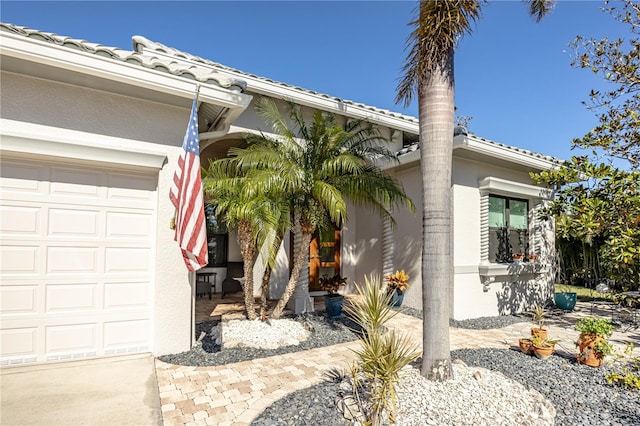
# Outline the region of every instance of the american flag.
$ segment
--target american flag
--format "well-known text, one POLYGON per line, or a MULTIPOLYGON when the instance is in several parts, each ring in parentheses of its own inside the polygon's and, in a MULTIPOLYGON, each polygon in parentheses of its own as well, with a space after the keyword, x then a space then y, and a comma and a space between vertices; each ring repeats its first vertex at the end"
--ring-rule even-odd
POLYGON ((175 228, 175 240, 179 242, 184 261, 189 271, 196 271, 208 264, 208 256, 203 194, 200 167, 197 109, 197 99, 194 98, 188 127, 183 142, 183 149, 178 160, 178 167, 175 172, 170 193, 170 199, 176 209, 175 228))

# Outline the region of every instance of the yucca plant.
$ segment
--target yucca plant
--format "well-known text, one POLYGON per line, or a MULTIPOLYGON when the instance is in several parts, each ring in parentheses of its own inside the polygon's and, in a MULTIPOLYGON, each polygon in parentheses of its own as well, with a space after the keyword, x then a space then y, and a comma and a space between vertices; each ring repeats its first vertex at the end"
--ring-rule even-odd
POLYGON ((365 285, 356 285, 356 290, 359 297, 345 308, 346 313, 363 329, 360 335, 361 348, 353 351, 359 358, 351 370, 355 399, 360 405, 360 409, 369 424, 376 426, 382 424, 385 412, 393 422, 396 411, 396 385, 400 379, 400 370, 417 359, 420 354, 419 349, 405 336, 398 335, 395 331, 385 329, 385 323, 399 313, 389 307, 390 294, 385 291, 380 276, 365 277, 365 285), (360 397, 360 393, 364 393, 364 397, 360 397))

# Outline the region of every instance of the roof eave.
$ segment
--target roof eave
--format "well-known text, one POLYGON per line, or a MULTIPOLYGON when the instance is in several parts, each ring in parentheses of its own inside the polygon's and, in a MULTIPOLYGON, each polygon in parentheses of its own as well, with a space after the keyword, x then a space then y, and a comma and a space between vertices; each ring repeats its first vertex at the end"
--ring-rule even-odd
MULTIPOLYGON (((247 82, 247 91, 260 95, 281 99, 291 100, 297 104, 320 110, 327 111, 357 119, 362 119, 373 124, 381 125, 411 133, 418 134, 419 129, 417 119, 399 114, 392 115, 378 111, 373 107, 367 107, 337 98, 309 91, 249 74, 226 67, 223 72, 227 75, 241 79, 247 82)), ((148 49, 142 45, 135 47, 140 53, 151 54, 174 60, 179 60, 202 67, 219 68, 212 64, 193 60, 188 58, 152 49, 148 49)))
POLYGON ((558 167, 561 161, 554 158, 528 152, 512 148, 507 148, 496 143, 481 139, 473 135, 459 135, 454 137, 453 144, 453 150, 462 149, 486 155, 507 162, 518 164, 536 170, 550 170, 558 167))
POLYGON ((199 101, 220 105, 233 111, 235 117, 248 106, 251 100, 252 96, 234 90, 200 82, 171 74, 143 67, 122 61, 117 61, 112 58, 97 56, 97 55, 8 32, 3 32, 0 53, 5 56, 92 76, 93 77, 130 85, 181 98, 193 99, 195 86, 200 85, 199 101))

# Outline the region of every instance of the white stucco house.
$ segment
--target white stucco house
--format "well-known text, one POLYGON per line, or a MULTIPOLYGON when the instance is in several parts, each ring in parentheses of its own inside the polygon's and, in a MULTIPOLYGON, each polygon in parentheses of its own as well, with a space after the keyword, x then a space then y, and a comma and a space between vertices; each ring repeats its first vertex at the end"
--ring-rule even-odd
MULTIPOLYGON (((186 270, 170 224, 174 211, 168 196, 181 146, 196 85, 200 85, 199 124, 202 163, 225 155, 229 147, 242 145, 245 132, 267 129, 252 107, 259 97, 292 100, 304 108, 325 111, 351 119, 364 119, 377 126, 397 153, 399 162, 384 167, 401 181, 420 212, 421 198, 417 118, 411 117, 281 83, 230 68, 136 36, 131 52, 9 24, 0 24, 1 95, 0 114, 0 282, 1 366, 7 366, 143 352, 159 355, 189 350, 192 341, 195 277, 186 270)), ((551 224, 536 220, 535 213, 551 194, 531 182, 528 172, 550 169, 558 163, 553 158, 483 139, 458 128, 455 136, 453 168, 454 262, 451 316, 460 319, 517 312, 551 296, 554 275, 550 265, 554 242, 551 224), (537 253, 537 262, 511 263, 511 252, 537 253)), ((421 309, 420 268, 421 234, 420 213, 396 211, 397 226, 393 229, 367 210, 351 207, 350 221, 330 235, 319 235, 301 281, 314 291, 318 275, 335 271, 358 282, 371 273, 384 274, 404 268, 412 278, 404 305, 421 309)), ((234 236, 210 224, 211 265, 203 270, 216 272, 218 283, 225 278, 228 263, 242 260, 234 236)), ((285 241, 280 251, 270 290, 272 297, 279 297, 289 273, 289 241, 285 241)), ((309 294, 300 290, 291 305, 298 310, 309 309, 309 294)), ((260 262, 254 271, 257 278, 262 274, 260 262)))

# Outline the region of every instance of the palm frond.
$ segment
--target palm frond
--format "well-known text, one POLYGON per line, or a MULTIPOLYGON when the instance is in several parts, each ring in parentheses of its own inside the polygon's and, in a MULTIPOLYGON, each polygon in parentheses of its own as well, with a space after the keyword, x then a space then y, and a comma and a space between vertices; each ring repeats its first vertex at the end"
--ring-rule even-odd
POLYGON ((397 86, 396 102, 403 101, 405 106, 409 105, 417 92, 417 87, 419 80, 428 78, 433 69, 446 66, 449 56, 457 44, 466 33, 470 33, 473 25, 480 17, 485 0, 422 0, 414 12, 417 16, 409 24, 413 29, 408 38, 405 49, 408 53, 402 68, 402 77, 397 86))
POLYGON ((555 0, 524 0, 529 6, 529 12, 532 17, 537 21, 535 22, 540 22, 544 17, 554 9, 556 2, 555 0))
POLYGON ((332 222, 337 225, 344 223, 347 219, 347 210, 346 203, 340 191, 335 187, 323 181, 320 180, 315 182, 312 190, 312 194, 317 203, 325 209, 332 222))

